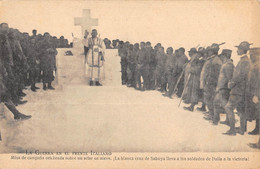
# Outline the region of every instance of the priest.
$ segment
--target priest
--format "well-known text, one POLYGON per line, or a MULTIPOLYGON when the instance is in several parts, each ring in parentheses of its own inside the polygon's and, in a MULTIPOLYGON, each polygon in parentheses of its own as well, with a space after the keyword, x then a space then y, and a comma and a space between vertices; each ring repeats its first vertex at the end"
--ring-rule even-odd
POLYGON ((89 70, 89 85, 92 86, 96 85, 97 86, 102 86, 102 84, 100 82, 100 70, 104 63, 105 45, 103 40, 99 37, 97 37, 97 30, 95 29, 93 29, 91 35, 93 36, 89 38, 88 39, 88 43, 84 46, 88 47, 88 52, 86 58, 86 63, 88 64, 89 70))

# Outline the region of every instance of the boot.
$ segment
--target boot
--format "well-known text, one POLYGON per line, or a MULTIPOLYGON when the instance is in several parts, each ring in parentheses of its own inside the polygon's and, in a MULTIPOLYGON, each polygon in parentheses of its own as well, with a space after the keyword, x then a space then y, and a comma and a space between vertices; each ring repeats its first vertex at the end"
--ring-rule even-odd
POLYGON ((24 100, 26 101, 22 101, 20 99, 17 103, 17 104, 22 105, 28 102, 29 101, 24 100))
POLYGON ((89 83, 90 86, 93 86, 93 82, 92 79, 89 83))
POLYGON ((96 86, 102 86, 102 85, 98 80, 96 83, 96 86))
POLYGON ((248 134, 253 135, 258 135, 259 133, 259 119, 256 120, 256 125, 254 130, 248 133, 248 134))
POLYGON ((184 110, 187 110, 193 112, 195 104, 192 104, 188 107, 184 107, 184 110))
POLYGON ((32 84, 31 89, 34 93, 35 91, 36 93, 36 89, 34 85, 33 86, 32 84))
POLYGON ((222 134, 226 135, 235 136, 236 134, 236 133, 235 129, 230 128, 230 130, 229 130, 225 133, 222 134))
POLYGON ((202 107, 196 109, 199 111, 204 112, 206 111, 206 107, 205 104, 202 104, 202 107))
POLYGON ((46 84, 43 84, 43 90, 47 90, 46 84))
POLYGON ((225 125, 230 126, 230 124, 228 119, 227 117, 225 121, 220 121, 220 124, 224 124, 225 125))
POLYGON ((52 85, 48 85, 48 89, 51 90, 55 90, 55 89, 52 85))
POLYGON ((163 94, 163 96, 168 97, 172 99, 172 96, 168 93, 170 92, 165 92, 167 93, 163 94))
POLYGON ((31 118, 33 116, 29 115, 25 115, 21 113, 19 114, 14 116, 14 120, 26 120, 31 118))
POLYGON ((27 95, 22 91, 19 91, 18 93, 18 97, 19 96, 23 97, 27 95))

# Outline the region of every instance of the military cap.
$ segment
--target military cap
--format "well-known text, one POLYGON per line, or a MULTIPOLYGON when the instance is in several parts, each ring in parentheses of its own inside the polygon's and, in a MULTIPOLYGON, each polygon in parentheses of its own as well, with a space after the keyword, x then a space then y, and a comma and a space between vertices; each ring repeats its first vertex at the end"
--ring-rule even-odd
POLYGON ((257 48, 251 48, 249 51, 251 56, 260 56, 260 47, 255 47, 257 48))
POLYGON ((236 47, 244 50, 249 50, 250 49, 250 45, 252 45, 252 43, 250 44, 249 42, 245 41, 241 42, 238 46, 234 46, 236 47))
POLYGON ((191 48, 190 51, 187 52, 197 52, 197 49, 195 48, 191 48))
POLYGON ((223 49, 221 54, 224 55, 231 55, 232 51, 233 50, 227 49, 223 49))
POLYGON ((219 44, 215 43, 214 42, 211 46, 211 50, 219 50, 219 44))
POLYGON ((203 47, 199 47, 198 52, 204 52, 205 50, 205 48, 203 47))

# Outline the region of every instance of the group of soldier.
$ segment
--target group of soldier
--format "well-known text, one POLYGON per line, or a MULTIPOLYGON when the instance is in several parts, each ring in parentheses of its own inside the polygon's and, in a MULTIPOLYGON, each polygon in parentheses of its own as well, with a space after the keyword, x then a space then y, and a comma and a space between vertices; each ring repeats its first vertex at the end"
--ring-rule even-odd
POLYGON ((219 122, 229 126, 230 128, 227 132, 222 134, 230 135, 243 134, 247 131, 247 121, 256 120, 256 128, 248 134, 255 135, 259 134, 259 73, 260 61, 259 63, 260 48, 250 48, 251 44, 245 41, 241 42, 237 47, 237 56, 233 56, 241 59, 235 67, 231 58, 232 50, 224 49, 219 54, 220 46, 225 43, 220 44, 214 43, 206 48, 202 47, 191 48, 188 52, 189 58, 185 55, 185 49, 182 47, 174 51, 172 47, 168 47, 165 52, 164 47, 159 43, 152 47, 150 42, 140 42, 140 48, 138 43, 133 45, 128 42, 119 41, 118 52, 121 59, 121 74, 122 84, 142 91, 147 90, 158 90, 162 92, 164 96, 171 98, 175 93, 185 104, 191 104, 183 109, 194 112, 194 108, 200 101, 203 105, 196 109, 206 113, 205 119, 211 121, 213 125, 218 125, 219 122), (236 121, 234 113, 235 108, 240 118, 240 127, 236 128, 235 125, 236 121), (226 120, 220 122, 220 113, 226 113, 226 120))
POLYGON ((45 35, 37 34, 37 30, 32 30, 32 37, 27 33, 22 33, 17 29, 9 28, 8 23, 1 23, 0 28, 0 102, 5 104, 8 109, 13 113, 15 120, 24 120, 32 117, 29 115, 25 115, 19 112, 16 108, 19 104, 24 104, 28 101, 23 100, 23 97, 27 95, 23 91, 28 85, 32 91, 35 92, 39 89, 35 84, 41 82, 43 83, 43 90, 55 90, 51 83, 54 79, 54 71, 56 71, 56 55, 57 53, 56 48, 64 48, 69 46, 67 41, 62 35, 58 40, 56 36, 52 36, 48 33, 43 33, 45 35))

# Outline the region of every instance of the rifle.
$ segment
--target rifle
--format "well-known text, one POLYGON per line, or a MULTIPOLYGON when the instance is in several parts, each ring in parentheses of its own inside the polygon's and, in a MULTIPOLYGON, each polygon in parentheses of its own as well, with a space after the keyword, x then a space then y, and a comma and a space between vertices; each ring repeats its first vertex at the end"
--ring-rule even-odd
POLYGON ((180 102, 179 103, 178 107, 180 107, 184 94, 185 91, 189 82, 191 74, 189 74, 188 77, 187 81, 184 87, 184 89, 182 93, 180 102))
POLYGON ((177 90, 178 85, 184 73, 184 69, 183 69, 180 76, 179 77, 175 85, 173 92, 173 94, 175 94, 177 90))

